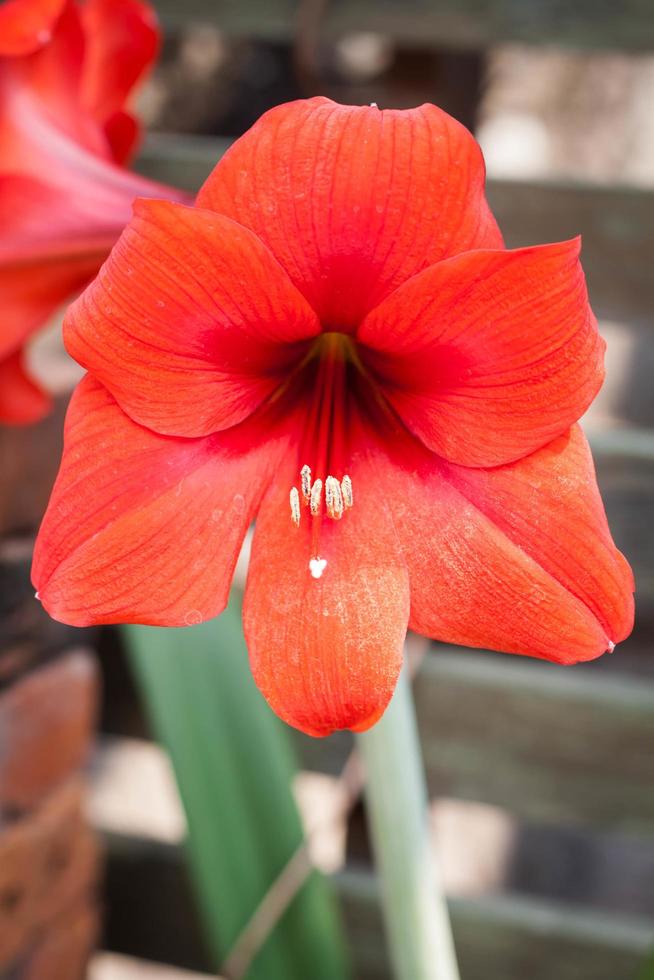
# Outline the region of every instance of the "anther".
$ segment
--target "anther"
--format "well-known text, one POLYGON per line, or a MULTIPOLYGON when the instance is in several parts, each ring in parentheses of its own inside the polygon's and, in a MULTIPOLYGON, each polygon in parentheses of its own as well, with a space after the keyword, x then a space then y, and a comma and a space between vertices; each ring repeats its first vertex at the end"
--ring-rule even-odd
POLYGON ((322 495, 323 484, 321 479, 317 479, 311 488, 310 497, 310 511, 313 516, 318 516, 320 512, 321 499, 322 495))
POLYGON ((296 527, 299 527, 301 514, 300 509, 300 500, 297 488, 295 486, 290 489, 290 500, 291 516, 293 523, 296 527))
POLYGON ((338 480, 332 476, 327 476, 325 483, 325 498, 327 514, 330 518, 338 520, 342 517, 344 507, 341 486, 338 480))
POLYGON ((311 468, 305 464, 301 470, 301 490, 304 501, 309 502, 311 495, 311 489, 312 485, 311 476, 311 468))
POLYGON ((348 475, 344 475, 340 485, 340 488, 345 509, 350 509, 353 505, 353 496, 351 479, 348 475))

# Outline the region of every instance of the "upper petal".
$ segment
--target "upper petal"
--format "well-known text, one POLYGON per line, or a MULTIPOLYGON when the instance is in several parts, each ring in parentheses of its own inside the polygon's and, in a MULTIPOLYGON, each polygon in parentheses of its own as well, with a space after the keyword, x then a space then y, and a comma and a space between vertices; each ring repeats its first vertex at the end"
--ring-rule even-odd
POLYGON ((87 376, 74 394, 67 416, 62 464, 35 547, 33 580, 45 609, 56 619, 77 626, 111 622, 134 622, 170 626, 189 625, 217 615, 224 608, 241 543, 270 475, 286 445, 282 434, 266 436, 265 430, 249 422, 223 436, 184 441, 155 434, 129 420, 101 384, 87 376))
POLYGON ((363 315, 408 277, 442 258, 470 248, 501 247, 502 239, 484 198, 484 167, 480 149, 467 129, 432 104, 406 111, 339 105, 322 97, 283 105, 269 111, 229 149, 199 192, 197 204, 226 214, 255 231, 276 256, 327 326, 337 329, 352 329, 363 315))
POLYGON ((158 53, 160 40, 157 22, 152 6, 140 0, 90 0, 83 6, 81 14, 86 43, 81 88, 81 104, 104 124, 108 123, 118 110, 122 109, 132 89, 152 64, 158 53))
POLYGON ((595 481, 591 457, 581 431, 577 427, 525 459, 508 466, 486 470, 452 466, 399 438, 388 456, 380 449, 385 485, 392 488, 391 498, 394 517, 409 569, 411 585, 411 628, 442 641, 525 654, 568 664, 597 657, 631 632, 633 620, 633 580, 629 566, 613 544, 595 481))
POLYGON ((67 0, 8 0, 0 6, 0 55, 19 56, 29 54, 48 43, 52 33, 52 29, 67 0))
POLYGON ((251 232, 219 214, 160 201, 138 201, 135 214, 94 282, 68 311, 63 329, 68 351, 106 385, 130 417, 159 432, 187 436, 203 435, 233 425, 246 417, 277 387, 285 369, 298 357, 298 344, 319 332, 318 319, 270 253, 251 232))
POLYGON ((371 349, 367 359, 384 381, 388 397, 409 428, 433 451, 452 461, 470 466, 496 466, 523 457, 563 432, 585 412, 602 384, 604 346, 588 302, 584 276, 578 259, 579 240, 508 251, 472 251, 438 263, 402 285, 365 319, 357 338, 371 349))
POLYGON ((342 728, 365 730, 379 718, 389 702, 400 670, 409 609, 408 575, 389 512, 379 495, 374 474, 361 451, 350 461, 355 505, 337 522, 325 520, 317 538, 308 512, 303 513, 299 529, 292 526, 289 509, 289 489, 298 479, 299 465, 295 460, 277 474, 257 517, 244 606, 244 625, 254 678, 275 712, 291 725, 311 735, 323 736, 342 728), (313 578, 308 564, 313 557, 325 561, 321 577, 313 578))

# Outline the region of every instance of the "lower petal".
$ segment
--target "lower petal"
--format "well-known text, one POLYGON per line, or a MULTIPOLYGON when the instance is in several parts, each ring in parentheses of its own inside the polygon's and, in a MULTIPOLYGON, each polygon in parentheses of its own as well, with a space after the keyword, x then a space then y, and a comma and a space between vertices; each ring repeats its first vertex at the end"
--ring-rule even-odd
POLYGON ((53 618, 77 626, 113 622, 135 622, 166 626, 190 625, 218 615, 224 607, 242 540, 285 443, 282 435, 265 440, 253 421, 217 438, 183 440, 157 435, 131 421, 99 383, 87 376, 73 397, 66 422, 64 455, 61 468, 36 544, 32 579, 44 606, 53 618))
POLYGON ((628 566, 611 541, 588 453, 579 430, 574 430, 525 460, 492 471, 449 466, 418 448, 403 449, 403 458, 386 459, 385 483, 392 488, 394 518, 404 547, 411 580, 411 627, 421 633, 446 642, 523 654, 568 664, 597 657, 630 633, 633 617, 633 580, 628 566))
POLYGON ((338 522, 323 520, 318 541, 307 510, 296 529, 291 522, 288 502, 290 486, 298 480, 295 468, 287 468, 275 480, 262 504, 256 526, 244 608, 245 631, 255 680, 273 709, 287 723, 313 736, 325 736, 338 729, 366 730, 379 719, 391 697, 399 674, 409 611, 408 575, 388 509, 380 499, 366 453, 352 459, 351 476, 355 494, 354 505, 338 522))

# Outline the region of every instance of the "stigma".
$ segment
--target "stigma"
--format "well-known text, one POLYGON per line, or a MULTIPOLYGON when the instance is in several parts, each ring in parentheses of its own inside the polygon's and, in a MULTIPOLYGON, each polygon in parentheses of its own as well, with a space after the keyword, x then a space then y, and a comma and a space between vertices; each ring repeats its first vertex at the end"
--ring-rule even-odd
POLYGON ((328 475, 324 481, 319 478, 313 481, 311 468, 305 464, 302 468, 300 474, 300 490, 295 485, 291 488, 289 497, 292 523, 298 528, 300 524, 302 505, 308 507, 311 517, 320 517, 323 510, 330 519, 337 520, 341 519, 345 511, 353 506, 353 495, 351 478, 346 473, 340 481, 332 475, 328 475))

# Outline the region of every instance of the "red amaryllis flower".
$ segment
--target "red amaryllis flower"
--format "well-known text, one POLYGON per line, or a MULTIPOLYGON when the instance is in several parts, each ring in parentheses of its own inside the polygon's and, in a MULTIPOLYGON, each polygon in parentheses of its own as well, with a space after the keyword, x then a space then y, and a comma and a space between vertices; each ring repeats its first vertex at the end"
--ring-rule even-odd
POLYGON ((381 716, 396 684, 406 627, 447 642, 493 648, 568 663, 595 658, 629 632, 632 621, 632 573, 610 538, 586 441, 576 422, 601 386, 603 347, 587 298, 577 241, 507 251, 485 200, 482 156, 470 133, 432 105, 405 112, 340 106, 321 98, 278 107, 265 115, 224 157, 199 193, 196 207, 143 201, 96 280, 70 310, 64 327, 68 350, 89 372, 70 405, 62 467, 35 551, 34 580, 46 609, 57 619, 77 625, 122 621, 178 626, 215 616, 224 608, 239 547, 252 518, 257 517, 244 608, 245 627, 255 679, 276 712, 290 724, 317 736, 345 727, 363 731, 381 716))
POLYGON ((27 422, 39 417, 48 407, 48 398, 24 372, 22 351, 26 339, 73 293, 92 279, 130 217, 135 196, 182 198, 180 193, 138 177, 124 168, 138 137, 138 123, 124 105, 134 85, 151 64, 158 50, 158 33, 150 7, 139 0, 89 0, 82 7, 70 0, 12 0, 0 7, 0 421, 27 422))

